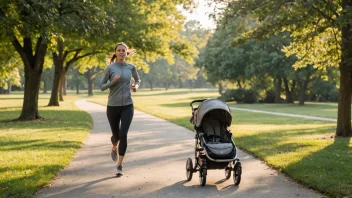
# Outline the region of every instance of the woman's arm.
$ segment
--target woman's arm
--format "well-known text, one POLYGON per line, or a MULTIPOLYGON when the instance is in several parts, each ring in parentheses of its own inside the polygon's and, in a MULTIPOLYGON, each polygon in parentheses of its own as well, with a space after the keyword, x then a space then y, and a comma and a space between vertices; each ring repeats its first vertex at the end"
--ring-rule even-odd
POLYGON ((110 75, 110 70, 108 66, 107 66, 104 71, 103 77, 102 78, 100 84, 101 91, 103 91, 111 87, 114 83, 114 81, 112 81, 108 82, 110 75))
POLYGON ((132 71, 132 75, 134 79, 135 83, 135 88, 138 89, 140 85, 141 81, 140 77, 135 66, 133 66, 132 71))

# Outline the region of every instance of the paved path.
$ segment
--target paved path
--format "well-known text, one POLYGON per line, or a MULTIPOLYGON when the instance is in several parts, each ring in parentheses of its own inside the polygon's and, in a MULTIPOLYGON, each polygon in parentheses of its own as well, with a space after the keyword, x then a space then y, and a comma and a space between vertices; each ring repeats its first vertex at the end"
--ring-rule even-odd
POLYGON ((282 174, 270 168, 264 163, 241 151, 239 157, 242 162, 243 170, 242 181, 239 187, 233 185, 233 180, 224 180, 224 170, 208 170, 207 183, 205 187, 199 187, 198 174, 194 174, 192 181, 186 183, 185 168, 186 159, 193 156, 194 142, 194 132, 161 119, 136 110, 128 138, 128 148, 124 163, 124 176, 119 178, 115 177, 115 166, 110 157, 110 140, 111 132, 106 118, 105 107, 80 100, 75 104, 82 109, 90 113, 94 121, 94 126, 84 145, 75 156, 69 166, 59 173, 58 178, 52 181, 52 185, 40 191, 37 197, 157 197, 242 197, 275 197, 279 198, 298 197, 322 197, 322 195, 293 182, 282 174))

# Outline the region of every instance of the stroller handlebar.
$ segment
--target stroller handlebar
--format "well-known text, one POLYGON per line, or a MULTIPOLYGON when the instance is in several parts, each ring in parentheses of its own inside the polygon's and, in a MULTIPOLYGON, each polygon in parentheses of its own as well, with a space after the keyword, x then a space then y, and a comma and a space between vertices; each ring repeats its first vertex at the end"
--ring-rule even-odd
POLYGON ((200 100, 193 100, 190 104, 190 105, 192 109, 193 112, 194 106, 193 108, 193 103, 202 102, 203 102, 208 99, 202 99, 200 100))

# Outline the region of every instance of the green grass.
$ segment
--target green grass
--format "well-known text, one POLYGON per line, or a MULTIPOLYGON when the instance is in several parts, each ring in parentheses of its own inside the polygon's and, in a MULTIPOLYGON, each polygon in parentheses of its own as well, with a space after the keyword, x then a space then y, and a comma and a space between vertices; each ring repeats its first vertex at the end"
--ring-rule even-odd
POLYGON ((299 114, 303 115, 316 116, 330 118, 337 118, 337 103, 325 103, 309 102, 305 102, 305 105, 301 106, 296 103, 297 104, 236 104, 232 102, 228 104, 232 107, 241 108, 260 110, 276 112, 280 112, 294 114, 299 114))
MULTIPOLYGON (((351 170, 352 158, 352 142, 346 138, 333 138, 336 125, 335 123, 302 119, 232 110, 233 122, 231 129, 234 134, 234 142, 241 148, 251 153, 257 157, 265 161, 271 166, 285 173, 297 181, 324 193, 331 197, 336 197, 351 196, 352 192, 352 174, 351 170)), ((193 126, 189 122, 191 111, 189 104, 192 100, 211 97, 218 97, 216 90, 187 90, 170 90, 166 91, 162 90, 154 91, 140 90, 132 95, 137 109, 165 119, 193 130, 193 126)), ((282 109, 282 112, 293 113, 307 115, 317 115, 322 116, 321 112, 332 112, 337 108, 336 104, 326 104, 310 103, 307 107, 299 108, 295 105, 272 105, 271 107, 264 105, 266 109, 262 110, 278 111, 282 109)), ((108 102, 106 92, 89 100, 104 105, 108 102)), ((256 109, 257 105, 234 105, 240 107, 256 109)))
POLYGON ((74 101, 78 98, 75 96, 65 96, 65 102, 60 102, 60 107, 45 107, 49 101, 50 95, 41 94, 38 105, 40 115, 46 119, 42 121, 14 122, 10 121, 19 117, 23 100, 23 93, 14 93, 10 95, 0 95, 0 179, 0 197, 31 197, 42 187, 48 184, 62 168, 69 164, 75 152, 79 149, 89 133, 92 126, 92 121, 90 115, 80 110, 74 105, 74 101))
MULTIPOLYGON (((345 138, 332 138, 336 125, 335 123, 246 112, 233 110, 233 123, 231 127, 236 144, 241 148, 264 160, 270 165, 287 174, 294 179, 326 194, 331 197, 352 196, 352 173, 350 168, 352 163, 352 142, 345 138)), ((41 94, 39 101, 39 113, 47 119, 43 121, 23 122, 8 122, 20 115, 23 93, 14 93, 10 95, 0 95, 0 197, 31 197, 43 186, 47 184, 61 169, 67 165, 88 134, 92 124, 91 118, 88 114, 77 109, 74 105, 77 96, 65 96, 65 102, 60 103, 61 107, 45 107, 51 95, 41 94)), ((132 95, 136 108, 140 110, 165 119, 193 130, 193 126, 189 122, 191 111, 189 104, 192 100, 219 96, 216 90, 197 89, 191 90, 184 89, 160 90, 151 91, 141 89, 132 95)), ((333 114, 336 113, 337 104, 329 103, 309 103, 301 108, 297 105, 264 105, 260 104, 250 105, 233 105, 238 107, 273 111, 335 118, 333 114)), ((87 99, 106 106, 108 92, 95 91, 95 96, 87 99)))

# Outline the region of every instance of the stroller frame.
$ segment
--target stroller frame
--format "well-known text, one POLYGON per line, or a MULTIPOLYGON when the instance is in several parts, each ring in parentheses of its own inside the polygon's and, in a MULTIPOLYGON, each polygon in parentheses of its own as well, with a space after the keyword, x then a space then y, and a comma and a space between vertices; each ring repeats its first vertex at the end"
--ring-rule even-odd
MULTIPOLYGON (((190 103, 192 110, 192 117, 190 121, 194 124, 194 128, 196 133, 195 136, 195 148, 194 152, 195 162, 194 166, 191 158, 188 158, 186 162, 186 176, 188 181, 191 181, 194 172, 199 172, 199 181, 201 186, 205 186, 206 182, 207 170, 224 169, 225 173, 225 178, 228 179, 231 177, 231 173, 233 170, 233 180, 235 185, 239 185, 240 181, 241 181, 242 169, 241 163, 237 156, 237 149, 235 144, 232 139, 232 134, 230 130, 226 129, 226 134, 230 140, 234 147, 236 153, 234 157, 222 159, 215 159, 208 154, 207 150, 204 145, 206 142, 204 138, 204 134, 201 127, 197 127, 194 123, 194 118, 197 111, 200 108, 204 101, 209 100, 215 100, 213 99, 204 99, 200 100, 195 100, 190 103), (192 105, 195 103, 202 103, 196 108, 192 105)), ((229 109, 227 105, 225 104, 227 107, 229 109)))

